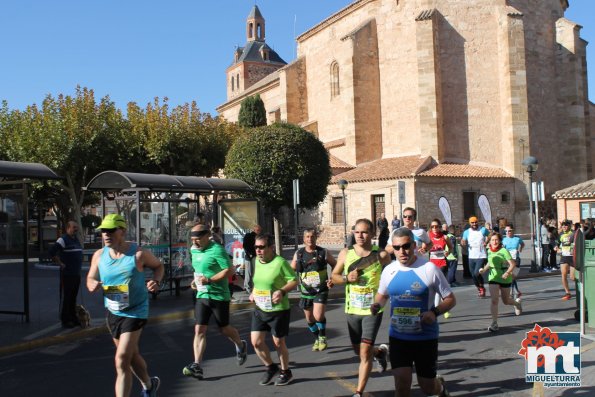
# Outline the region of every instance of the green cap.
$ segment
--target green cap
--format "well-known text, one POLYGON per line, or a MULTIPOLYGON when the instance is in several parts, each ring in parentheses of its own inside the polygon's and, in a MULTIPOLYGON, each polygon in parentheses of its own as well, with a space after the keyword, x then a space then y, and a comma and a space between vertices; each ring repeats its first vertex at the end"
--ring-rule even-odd
POLYGON ((104 217, 104 218, 101 224, 99 225, 97 229, 110 229, 121 228, 126 229, 127 225, 125 219, 121 215, 115 214, 109 214, 104 217))

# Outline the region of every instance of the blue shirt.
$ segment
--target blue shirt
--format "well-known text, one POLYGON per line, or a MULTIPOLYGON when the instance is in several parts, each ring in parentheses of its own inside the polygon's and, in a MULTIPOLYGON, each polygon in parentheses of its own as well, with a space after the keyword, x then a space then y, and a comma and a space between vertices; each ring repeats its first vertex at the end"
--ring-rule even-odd
POLYGON ((517 236, 512 236, 514 237, 507 237, 503 238, 502 243, 503 247, 507 249, 510 253, 513 259, 517 259, 519 255, 519 248, 524 244, 521 238, 517 236))
POLYGON ((67 234, 65 234, 57 240, 50 250, 50 257, 58 256, 65 267, 63 270, 63 274, 67 276, 80 276, 81 272, 83 252, 82 251, 82 247, 76 236, 72 237, 67 234))

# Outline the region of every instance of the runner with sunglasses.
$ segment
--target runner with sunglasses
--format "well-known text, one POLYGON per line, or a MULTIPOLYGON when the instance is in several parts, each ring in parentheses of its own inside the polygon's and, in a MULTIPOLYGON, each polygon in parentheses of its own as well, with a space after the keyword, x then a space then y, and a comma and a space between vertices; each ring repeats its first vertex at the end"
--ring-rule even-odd
POLYGON ((407 228, 400 228, 394 232, 391 243, 397 259, 385 268, 382 273, 378 291, 371 309, 373 314, 379 313, 389 299, 391 307, 390 311, 391 319, 389 330, 390 356, 397 396, 409 396, 412 384, 412 376, 414 363, 418 382, 422 391, 429 395, 449 396, 443 378, 437 375, 438 344, 439 328, 437 317, 453 308, 456 304, 456 300, 444 275, 435 265, 423 257, 416 255, 417 249, 413 232, 407 228), (438 305, 434 305, 436 294, 443 299, 438 305))
MULTIPOLYGON (((425 256, 430 250, 432 246, 432 241, 427 233, 424 229, 416 227, 415 223, 417 215, 417 211, 413 207, 408 207, 403 210, 403 226, 411 230, 414 236, 419 256, 425 256)), ((388 244, 385 249, 388 253, 392 255, 393 251, 391 244, 388 244)), ((395 231, 394 229, 389 239, 389 242, 392 241, 395 231)))
POLYGON ((370 309, 379 285, 381 272, 384 266, 390 262, 390 257, 387 252, 372 244, 372 238, 374 234, 374 224, 368 219, 358 219, 355 224, 353 232, 355 239, 355 244, 342 250, 339 254, 332 276, 333 283, 340 285, 345 284, 345 310, 350 338, 355 354, 360 357, 357 388, 352 397, 361 397, 363 393, 372 369, 373 358, 376 358, 382 372, 386 371, 388 350, 387 345, 381 345, 377 348, 373 347, 382 320, 382 316, 373 315, 370 309))

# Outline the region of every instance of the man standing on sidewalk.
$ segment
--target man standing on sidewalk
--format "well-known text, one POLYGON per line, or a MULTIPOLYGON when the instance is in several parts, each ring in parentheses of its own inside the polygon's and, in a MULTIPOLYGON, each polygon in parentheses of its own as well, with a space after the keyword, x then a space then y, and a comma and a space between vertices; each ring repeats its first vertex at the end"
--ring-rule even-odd
POLYGON ((390 262, 390 257, 387 252, 372 244, 374 224, 368 219, 360 219, 356 221, 353 233, 357 244, 344 249, 338 254, 337 264, 333 270, 332 277, 333 283, 339 285, 345 284, 345 310, 350 338, 355 354, 359 355, 360 359, 357 390, 352 397, 362 397, 365 388, 372 369, 373 358, 376 358, 381 368, 381 373, 386 370, 387 363, 388 347, 384 345, 374 348, 376 338, 383 317, 372 315, 370 309, 377 291, 383 267, 390 262))
POLYGON ((115 386, 115 397, 129 397, 131 392, 133 375, 139 379, 143 388, 142 396, 155 397, 160 384, 160 378, 149 376, 146 363, 139 351, 139 342, 142 330, 147 323, 149 311, 148 292, 158 292, 160 282, 164 274, 164 268, 160 261, 148 250, 138 247, 136 243, 127 242, 125 239, 127 223, 122 216, 115 214, 108 214, 99 226, 105 247, 96 251, 93 256, 87 278, 87 287, 90 292, 103 290, 105 307, 109 310, 106 321, 116 347, 115 364, 117 375, 115 386), (145 281, 145 272, 147 268, 152 270, 152 279, 145 281))
POLYGON ((60 264, 60 279, 62 296, 61 317, 62 326, 66 328, 72 328, 80 324, 76 314, 76 298, 79 290, 81 279, 82 257, 83 257, 82 246, 77 237, 78 225, 75 221, 68 221, 66 227, 66 232, 63 236, 59 238, 50 250, 50 255, 55 263, 60 264))
POLYGON ((461 246, 468 246, 469 258, 469 267, 474 282, 478 290, 478 294, 481 298, 485 297, 484 278, 478 271, 487 263, 487 256, 486 247, 488 232, 484 227, 479 228, 478 218, 472 215, 469 219, 470 228, 464 231, 461 241, 461 246))
POLYGON ((396 230, 391 241, 397 259, 383 270, 378 291, 371 309, 373 314, 377 314, 390 298, 391 302, 391 324, 389 328, 390 358, 397 396, 409 396, 412 383, 413 363, 417 374, 417 379, 421 389, 428 395, 449 396, 443 378, 436 373, 437 364, 439 327, 437 317, 453 308, 456 304, 456 300, 443 274, 430 262, 422 257, 416 256, 416 244, 412 231, 406 228, 396 230), (434 305, 436 294, 443 298, 439 305, 434 305))
POLYGON ((195 315, 194 335, 193 344, 194 361, 183 369, 183 375, 191 376, 200 380, 204 377, 203 370, 200 365, 206 346, 206 336, 210 317, 213 315, 221 333, 234 343, 236 351, 237 365, 243 365, 247 357, 247 341, 241 340, 237 329, 229 325, 231 296, 228 283, 228 276, 233 273, 228 255, 223 246, 211 240, 211 232, 208 225, 196 225, 191 230, 190 236, 192 243, 191 254, 192 266, 194 270, 194 279, 191 284, 192 289, 196 290, 195 315))

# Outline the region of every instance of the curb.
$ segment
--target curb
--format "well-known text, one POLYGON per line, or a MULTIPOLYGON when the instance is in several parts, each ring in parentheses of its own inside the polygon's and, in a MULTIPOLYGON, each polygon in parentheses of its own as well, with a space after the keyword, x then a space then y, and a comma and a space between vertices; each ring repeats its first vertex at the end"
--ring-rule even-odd
MULTIPOLYGON (((77 330, 63 335, 50 336, 30 341, 24 342, 2 347, 0 347, 0 357, 8 355, 45 347, 66 343, 77 340, 109 333, 108 328, 104 325, 77 330)), ((148 319, 148 324, 158 324, 168 321, 193 318, 195 310, 191 309, 162 314, 148 319)), ((230 303, 230 313, 240 310, 248 309, 254 307, 254 303, 249 302, 230 303)), ((527 273, 517 279, 522 279, 560 275, 560 271, 547 273, 540 272, 538 273, 527 273)), ((329 291, 329 298, 335 298, 344 294, 343 288, 339 285, 338 288, 329 291)), ((294 293, 288 297, 291 303, 299 302, 300 298, 299 293, 294 293)))

